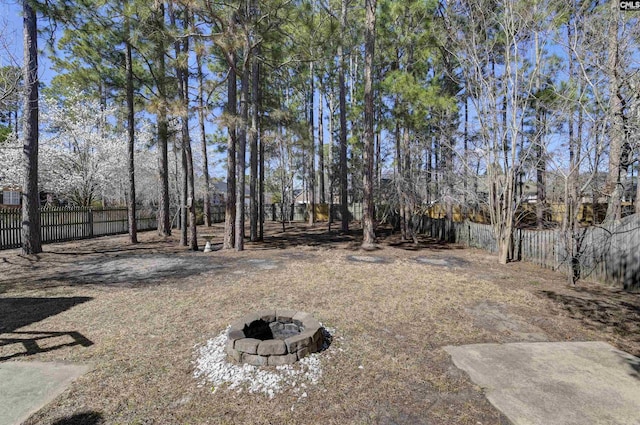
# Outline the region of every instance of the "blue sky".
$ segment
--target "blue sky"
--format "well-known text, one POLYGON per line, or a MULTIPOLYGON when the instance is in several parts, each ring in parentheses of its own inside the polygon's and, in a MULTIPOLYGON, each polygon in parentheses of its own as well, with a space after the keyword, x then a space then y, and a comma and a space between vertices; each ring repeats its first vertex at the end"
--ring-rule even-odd
MULTIPOLYGON (((11 65, 22 66, 23 49, 22 30, 23 19, 22 18, 22 3, 15 0, 0 0, 0 66, 11 65)), ((40 81, 47 86, 56 74, 51 68, 51 63, 48 58, 51 53, 49 45, 49 34, 45 33, 39 35, 38 40, 39 58, 38 56, 40 81)), ((213 149, 209 148, 209 152, 210 156, 209 160, 210 172, 214 177, 224 174, 221 165, 221 158, 213 153, 213 149)), ((49 25, 49 21, 38 16, 38 27, 39 31, 45 28, 49 25)), ((194 122, 192 130, 192 137, 195 143, 199 138, 195 124, 194 122)), ((209 122, 207 131, 215 131, 215 124, 209 122)), ((198 147, 194 146, 194 150, 200 151, 198 147)))
MULTIPOLYGON (((0 34, 2 37, 2 50, 0 53, 0 65, 16 65, 21 66, 23 53, 22 38, 22 8, 21 3, 15 0, 0 0, 0 34)), ((53 74, 50 70, 50 63, 44 51, 47 47, 45 38, 41 34, 38 38, 38 47, 40 52, 39 59, 39 72, 41 80, 46 84, 51 80, 53 74)), ((48 25, 48 22, 39 17, 38 22, 39 28, 48 25)))
POLYGON ((0 65, 9 65, 14 59, 19 61, 22 56, 22 48, 20 44, 21 38, 21 29, 22 19, 18 11, 18 7, 16 2, 3 0, 0 4, 0 35, 2 38, 2 50, 0 53, 0 65))

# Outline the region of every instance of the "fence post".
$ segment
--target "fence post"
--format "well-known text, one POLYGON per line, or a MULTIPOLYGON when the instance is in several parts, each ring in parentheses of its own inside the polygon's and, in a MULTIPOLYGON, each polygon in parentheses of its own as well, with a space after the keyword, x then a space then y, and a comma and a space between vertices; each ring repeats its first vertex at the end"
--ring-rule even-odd
POLYGON ((88 213, 89 231, 89 237, 92 238, 94 237, 94 223, 93 212, 92 208, 88 208, 87 213, 88 213))

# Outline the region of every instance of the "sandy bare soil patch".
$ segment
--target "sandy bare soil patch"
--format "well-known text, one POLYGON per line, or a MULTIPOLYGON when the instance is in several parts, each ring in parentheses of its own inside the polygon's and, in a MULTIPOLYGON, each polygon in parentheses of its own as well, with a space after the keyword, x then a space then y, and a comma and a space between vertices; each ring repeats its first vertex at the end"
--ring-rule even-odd
MULTIPOLYGON (((124 236, 45 246, 45 252, 36 258, 24 258, 16 251, 0 251, 0 361, 18 360, 65 361, 91 364, 93 368, 53 402, 29 419, 28 424, 96 423, 171 424, 368 423, 385 424, 504 424, 508 423, 464 373, 455 367, 443 346, 495 342, 604 340, 636 356, 640 354, 640 296, 590 283, 568 288, 564 276, 526 264, 497 265, 489 253, 422 240, 419 246, 403 242, 388 232, 380 231, 381 248, 373 252, 358 252, 358 233, 327 232, 323 224, 311 229, 299 224, 282 234, 278 226, 269 226, 265 243, 248 243, 246 251, 239 253, 220 250, 219 238, 212 253, 191 252, 178 245, 176 237, 163 239, 150 232, 141 234, 142 244, 129 246, 124 236), (224 331, 232 321, 251 311, 288 307, 310 313, 333 333, 330 347, 317 355, 315 381, 301 379, 273 393, 250 390, 250 384, 215 384, 194 375, 202 350, 224 331)), ((206 233, 222 234, 218 226, 206 233)))

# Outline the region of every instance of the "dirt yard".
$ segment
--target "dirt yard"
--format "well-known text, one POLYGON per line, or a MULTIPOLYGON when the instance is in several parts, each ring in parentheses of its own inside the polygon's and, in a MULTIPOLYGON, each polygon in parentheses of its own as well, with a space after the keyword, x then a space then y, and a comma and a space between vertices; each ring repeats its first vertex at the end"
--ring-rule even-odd
MULTIPOLYGON (((418 247, 386 232, 380 234, 380 249, 372 252, 358 251, 358 231, 348 234, 328 233, 324 223, 312 228, 300 224, 281 234, 279 226, 268 227, 265 243, 248 243, 246 252, 191 252, 179 246, 177 235, 164 240, 151 232, 140 234, 141 244, 128 246, 126 236, 107 237, 86 241, 47 245, 37 258, 21 257, 18 250, 0 251, 0 361, 59 361, 88 364, 93 368, 59 397, 29 419, 28 424, 462 424, 483 425, 508 423, 465 374, 455 367, 443 346, 493 342, 602 340, 639 357, 640 353, 640 295, 585 282, 570 288, 562 275, 520 262, 500 267, 489 253, 424 239, 418 247), (204 348, 234 321, 253 310, 288 308, 312 313, 329 331, 332 343, 315 357, 313 379, 295 378, 274 393, 251 392, 246 383, 233 387, 193 376, 204 348)), ((199 228, 200 233, 222 234, 219 224, 212 229, 199 228)), ((267 367, 267 373, 286 373, 267 367)))

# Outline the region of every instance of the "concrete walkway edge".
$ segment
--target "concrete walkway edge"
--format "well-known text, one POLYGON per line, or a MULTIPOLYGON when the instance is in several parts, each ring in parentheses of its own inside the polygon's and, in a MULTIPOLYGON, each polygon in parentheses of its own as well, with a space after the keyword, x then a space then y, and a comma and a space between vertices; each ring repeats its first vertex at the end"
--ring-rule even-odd
POLYGON ((12 362, 0 363, 0 414, 0 425, 18 425, 62 393, 72 382, 90 369, 90 365, 81 365, 56 362, 12 362))
POLYGON ((457 367, 467 372, 474 383, 483 388, 489 401, 516 425, 595 425, 599 424, 616 425, 640 425, 640 359, 602 342, 536 342, 534 343, 484 344, 445 347, 457 367))

